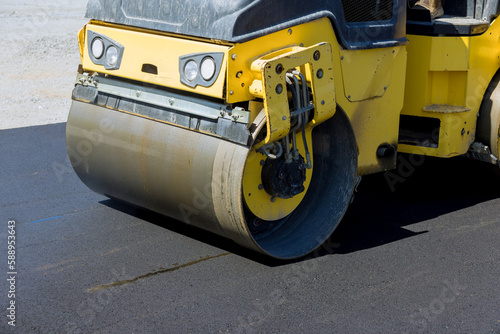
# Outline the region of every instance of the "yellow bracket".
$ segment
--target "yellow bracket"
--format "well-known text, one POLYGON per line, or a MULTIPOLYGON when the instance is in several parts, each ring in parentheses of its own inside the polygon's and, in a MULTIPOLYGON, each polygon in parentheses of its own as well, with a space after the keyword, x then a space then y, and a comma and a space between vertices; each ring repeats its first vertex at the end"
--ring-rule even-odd
POLYGON ((256 60, 252 63, 251 68, 257 78, 249 88, 251 94, 256 97, 263 98, 267 121, 267 136, 263 144, 274 142, 286 136, 290 130, 290 113, 285 79, 287 71, 299 68, 306 77, 311 86, 313 97, 313 102, 315 107, 312 125, 315 126, 325 121, 334 115, 336 107, 332 51, 330 43, 321 43, 310 47, 295 47, 283 50, 276 53, 269 54, 256 60))

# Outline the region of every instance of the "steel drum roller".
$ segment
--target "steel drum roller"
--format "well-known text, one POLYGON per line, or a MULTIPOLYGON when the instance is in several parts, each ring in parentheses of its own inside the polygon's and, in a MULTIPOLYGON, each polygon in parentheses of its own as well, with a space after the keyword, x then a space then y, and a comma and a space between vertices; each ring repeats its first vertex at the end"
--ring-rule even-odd
POLYGON ((353 132, 348 119, 340 109, 332 118, 313 130, 313 148, 314 170, 310 186, 300 205, 288 216, 269 225, 269 230, 252 231, 249 227, 250 222, 257 218, 246 208, 242 190, 242 183, 246 163, 251 147, 230 142, 220 138, 176 126, 79 101, 73 101, 68 120, 66 133, 68 152, 76 173, 87 186, 98 193, 143 207, 228 238, 245 247, 281 259, 293 259, 307 254, 322 244, 331 234, 342 218, 351 199, 356 178, 357 152, 353 132), (113 125, 106 133, 101 133, 90 142, 89 136, 101 127, 103 122, 113 125))

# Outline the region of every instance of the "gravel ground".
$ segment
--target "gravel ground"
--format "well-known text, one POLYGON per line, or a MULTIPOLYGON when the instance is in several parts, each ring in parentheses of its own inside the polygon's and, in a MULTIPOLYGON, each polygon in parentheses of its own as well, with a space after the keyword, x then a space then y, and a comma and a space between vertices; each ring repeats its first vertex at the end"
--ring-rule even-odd
POLYGON ((86 0, 57 0, 46 3, 33 0, 10 1, 0 0, 0 31, 2 38, 2 55, 0 59, 0 70, 2 74, 2 83, 0 87, 0 129, 6 129, 64 122, 66 121, 71 101, 71 93, 79 60, 77 37, 78 31, 89 21, 84 18, 86 5, 86 0))

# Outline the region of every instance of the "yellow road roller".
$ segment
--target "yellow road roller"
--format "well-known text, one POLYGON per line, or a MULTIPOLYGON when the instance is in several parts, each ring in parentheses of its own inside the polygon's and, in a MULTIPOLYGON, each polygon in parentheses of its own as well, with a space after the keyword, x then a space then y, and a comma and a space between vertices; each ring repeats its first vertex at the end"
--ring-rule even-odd
POLYGON ((396 168, 397 152, 444 157, 467 155, 496 164, 499 157, 498 134, 499 123, 498 84, 500 25, 495 19, 499 1, 448 0, 442 17, 427 15, 406 19, 412 5, 402 0, 361 0, 357 1, 221 0, 89 0, 86 16, 91 20, 78 34, 81 57, 66 130, 68 155, 76 174, 91 189, 103 195, 151 210, 228 238, 242 246, 278 259, 292 259, 306 255, 321 245, 337 227, 352 200, 354 191, 362 176, 396 168))

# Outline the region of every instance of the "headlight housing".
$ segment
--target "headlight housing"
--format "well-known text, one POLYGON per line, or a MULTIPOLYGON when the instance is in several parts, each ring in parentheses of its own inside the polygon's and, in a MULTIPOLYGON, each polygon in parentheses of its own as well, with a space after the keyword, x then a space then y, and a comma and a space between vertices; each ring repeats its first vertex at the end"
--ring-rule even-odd
POLYGON ((183 84, 193 88, 197 86, 209 87, 214 84, 221 70, 222 63, 224 58, 224 53, 220 52, 221 53, 200 53, 187 55, 179 57, 179 64, 180 80, 183 84))
POLYGON ((121 63, 124 52, 124 47, 117 42, 105 36, 89 30, 88 29, 87 34, 89 53, 90 58, 94 64, 104 66, 105 69, 110 70, 116 70, 120 68, 121 63))

